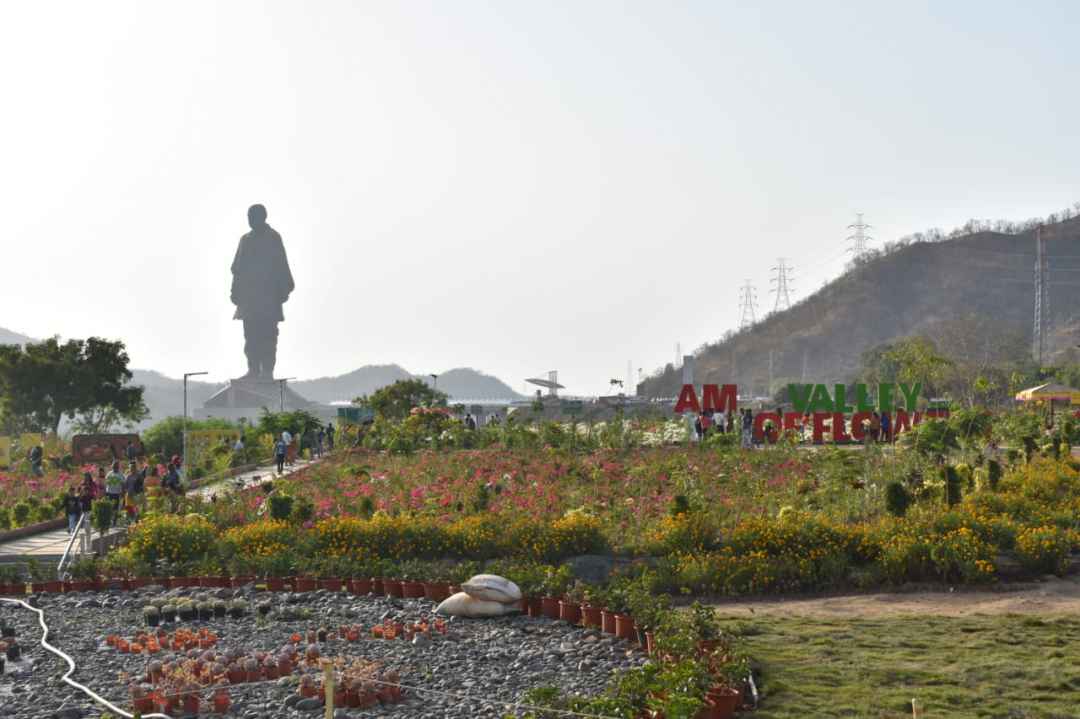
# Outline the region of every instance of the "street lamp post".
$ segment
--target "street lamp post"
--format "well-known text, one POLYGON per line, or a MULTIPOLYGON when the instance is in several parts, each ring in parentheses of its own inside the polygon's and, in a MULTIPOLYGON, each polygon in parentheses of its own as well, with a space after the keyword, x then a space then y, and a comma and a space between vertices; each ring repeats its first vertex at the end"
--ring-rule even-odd
POLYGON ((183 408, 182 431, 182 451, 183 455, 182 460, 183 471, 186 473, 188 470, 187 459, 187 449, 186 426, 188 415, 188 404, 187 399, 188 377, 199 376, 209 374, 205 371, 184 373, 183 378, 183 408))
POLYGON ((294 377, 290 377, 288 378, 282 378, 278 380, 279 384, 280 398, 280 410, 283 414, 284 410, 284 396, 285 384, 287 381, 297 379, 294 377))

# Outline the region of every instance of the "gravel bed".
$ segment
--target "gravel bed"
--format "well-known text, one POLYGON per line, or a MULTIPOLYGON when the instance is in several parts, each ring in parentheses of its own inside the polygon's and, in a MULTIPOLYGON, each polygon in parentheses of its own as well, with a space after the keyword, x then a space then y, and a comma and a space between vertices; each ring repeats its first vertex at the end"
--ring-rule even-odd
MULTIPOLYGON (((275 651, 287 644, 292 633, 358 623, 366 630, 359 642, 329 641, 320 646, 323 657, 360 657, 377 661, 399 671, 403 685, 455 695, 451 697, 408 690, 404 702, 365 709, 338 709, 336 717, 502 717, 516 712, 501 702, 518 702, 529 688, 552 685, 576 694, 593 695, 608 685, 614 674, 645 663, 645 655, 625 641, 562 622, 518 616, 448 620, 448 632, 410 642, 370 638, 369 627, 389 618, 409 623, 431 615, 435 605, 428 601, 333 593, 322 590, 304 593, 266 593, 251 588, 219 590, 181 589, 169 590, 151 587, 137 591, 37 595, 30 600, 44 609, 52 643, 75 658, 77 668, 73 678, 126 709, 130 709, 129 691, 120 673, 140 677, 145 671, 146 655, 122 654, 104 643, 105 635, 116 634, 129 638, 143 626, 142 608, 152 597, 198 597, 249 600, 252 613, 244 617, 173 623, 164 627, 208 628, 219 636, 215 652, 229 649, 275 651), (267 601, 271 606, 270 618, 257 617, 256 605, 267 601)), ((98 717, 102 710, 82 694, 59 681, 67 664, 39 646, 41 632, 35 613, 0 602, 0 617, 15 625, 23 654, 22 662, 9 663, 0 682, 0 716, 24 719, 98 717)), ((231 685, 232 706, 226 716, 259 719, 266 717, 321 717, 325 708, 298 701, 295 676, 257 685, 231 685)), ((166 660, 171 653, 162 651, 153 658, 166 660)))

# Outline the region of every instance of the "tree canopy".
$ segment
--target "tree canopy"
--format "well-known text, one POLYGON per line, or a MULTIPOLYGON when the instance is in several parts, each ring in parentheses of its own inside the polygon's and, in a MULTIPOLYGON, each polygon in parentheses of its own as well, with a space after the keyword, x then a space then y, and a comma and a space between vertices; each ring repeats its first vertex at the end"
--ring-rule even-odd
POLYGON ((372 409, 378 417, 385 419, 405 419, 414 407, 447 407, 447 395, 433 388, 420 379, 409 379, 399 380, 390 385, 379 389, 369 396, 358 397, 353 403, 372 409))
POLYGON ((64 416, 73 421, 78 414, 92 422, 99 431, 108 430, 107 424, 122 422, 135 423, 146 416, 142 387, 127 386, 133 376, 128 368, 129 358, 123 343, 92 337, 85 340, 72 339, 62 343, 54 337, 38 343, 0 346, 0 408, 6 425, 36 429, 45 428, 57 432, 64 416))

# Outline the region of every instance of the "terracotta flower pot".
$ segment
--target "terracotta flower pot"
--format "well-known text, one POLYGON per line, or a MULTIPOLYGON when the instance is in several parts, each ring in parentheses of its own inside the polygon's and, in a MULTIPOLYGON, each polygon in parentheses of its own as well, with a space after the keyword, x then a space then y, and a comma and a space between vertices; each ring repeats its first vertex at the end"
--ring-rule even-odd
POLYGON ((231 699, 227 691, 223 689, 219 689, 215 691, 212 699, 213 705, 213 711, 220 714, 227 712, 231 704, 231 699))
POLYGON ((404 596, 402 582, 396 579, 383 579, 383 587, 385 596, 397 598, 403 598, 404 596))
POLYGON ((601 607, 589 605, 583 605, 581 609, 582 615, 582 625, 586 627, 594 627, 598 628, 602 626, 602 611, 601 607))
POLYGON ((629 615, 617 614, 615 617, 615 633, 618 638, 634 641, 636 638, 634 620, 629 615))
POLYGON ((133 711, 143 714, 151 713, 154 709, 154 702, 152 697, 148 696, 142 696, 144 697, 133 698, 132 703, 133 711))
POLYGON ((384 595, 383 578, 371 578, 371 592, 377 595, 384 595))
POLYGON ((537 618, 542 616, 542 603, 540 597, 529 597, 522 601, 527 602, 525 611, 530 618, 537 618))
POLYGON ((370 579, 356 578, 349 581, 351 582, 349 587, 351 594, 362 596, 370 594, 372 591, 372 582, 370 579))
POLYGON ((579 603, 573 602, 559 601, 559 618, 572 624, 578 624, 581 620, 581 607, 579 603))
POLYGON ((425 595, 424 584, 418 581, 404 580, 402 582, 402 590, 404 598, 423 598, 425 595))
POLYGON ((184 712, 188 714, 199 714, 200 699, 199 694, 185 694, 182 703, 184 712))
POLYGON ((347 689, 345 697, 345 706, 349 708, 359 708, 361 705, 361 696, 360 692, 354 689, 347 689))
POLYGON ((297 577, 295 580, 295 592, 307 592, 314 591, 317 587, 317 583, 315 579, 311 577, 297 577))
POLYGON ((334 707, 345 707, 347 704, 347 692, 341 688, 336 688, 333 695, 334 707))
POLYGON ((709 719, 731 719, 741 700, 741 693, 735 689, 725 687, 711 689, 707 692, 706 701, 706 706, 702 711, 707 713, 703 716, 709 719))
POLYGON ((605 609, 601 610, 601 628, 603 633, 612 634, 616 634, 615 614, 605 609))
POLYGON ((266 579, 267 591, 284 591, 285 587, 285 582, 283 578, 279 577, 267 577, 266 579))
POLYGON ((255 582, 256 578, 254 575, 242 575, 231 577, 229 586, 233 588, 240 588, 248 584, 255 582))
POLYGON ((33 593, 59 593, 63 591, 63 583, 59 581, 48 581, 44 582, 34 582, 30 585, 33 593))
POLYGON ((431 601, 440 602, 448 596, 448 583, 434 582, 423 582, 424 597, 431 601))
POLYGON ((543 616, 552 619, 559 619, 559 601, 557 598, 549 597, 541 597, 541 612, 543 616))
POLYGON ((318 588, 336 592, 341 591, 342 587, 342 580, 338 577, 329 577, 325 578, 318 579, 318 588))

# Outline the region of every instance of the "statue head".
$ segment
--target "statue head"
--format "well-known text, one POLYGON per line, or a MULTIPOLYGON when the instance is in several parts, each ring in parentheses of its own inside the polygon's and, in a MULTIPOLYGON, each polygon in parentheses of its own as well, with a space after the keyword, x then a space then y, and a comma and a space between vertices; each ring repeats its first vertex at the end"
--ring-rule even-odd
POLYGON ((247 212, 249 226, 254 230, 262 227, 266 224, 267 214, 266 208, 260 204, 250 206, 247 212))

